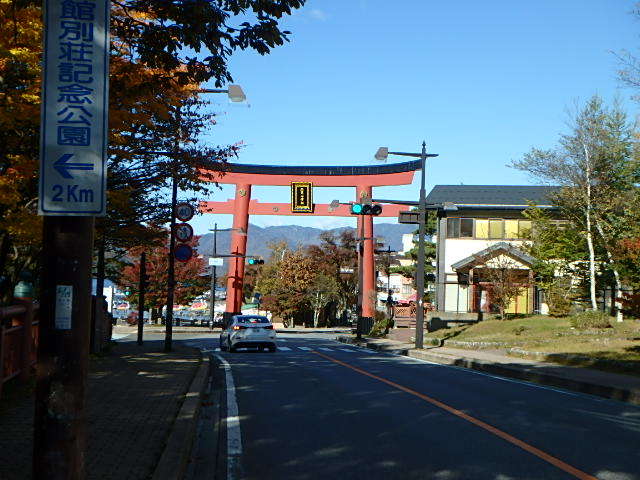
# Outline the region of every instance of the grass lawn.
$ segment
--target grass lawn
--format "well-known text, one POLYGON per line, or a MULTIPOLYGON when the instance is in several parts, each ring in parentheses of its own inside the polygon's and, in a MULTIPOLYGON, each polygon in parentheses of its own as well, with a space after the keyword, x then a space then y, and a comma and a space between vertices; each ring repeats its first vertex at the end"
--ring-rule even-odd
POLYGON ((474 325, 441 330, 427 334, 426 338, 431 337, 442 338, 462 342, 472 342, 476 345, 469 345, 449 343, 453 347, 500 349, 518 348, 533 354, 524 356, 532 356, 539 359, 558 363, 585 366, 622 373, 629 373, 640 376, 640 320, 626 320, 620 324, 611 318, 611 328, 579 330, 572 328, 568 318, 554 318, 546 316, 533 316, 508 320, 486 320, 474 325))

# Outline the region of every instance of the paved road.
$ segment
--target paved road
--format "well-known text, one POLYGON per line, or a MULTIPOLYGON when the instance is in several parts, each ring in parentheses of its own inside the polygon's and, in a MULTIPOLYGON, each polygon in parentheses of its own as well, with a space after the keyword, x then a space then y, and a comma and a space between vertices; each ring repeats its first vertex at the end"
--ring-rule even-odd
MULTIPOLYGON (((446 480, 573 479, 640 480, 640 408, 622 403, 491 376, 463 369, 432 364, 408 358, 376 353, 335 342, 329 335, 279 335, 279 352, 220 353, 217 338, 190 339, 189 343, 211 351, 217 364, 229 363, 228 373, 235 388, 227 397, 224 416, 230 416, 220 438, 222 473, 229 468, 231 479, 433 479, 446 480)), ((211 434, 199 445, 202 459, 210 446, 211 434)), ((217 373, 225 375, 222 366, 217 373)))

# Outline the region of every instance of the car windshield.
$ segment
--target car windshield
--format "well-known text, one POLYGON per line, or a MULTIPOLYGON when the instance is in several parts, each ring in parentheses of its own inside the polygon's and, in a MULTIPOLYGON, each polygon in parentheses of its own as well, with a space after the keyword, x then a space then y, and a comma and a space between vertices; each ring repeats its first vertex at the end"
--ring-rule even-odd
POLYGON ((236 318, 236 323, 244 324, 269 323, 269 322, 268 318, 264 317, 240 317, 236 318))

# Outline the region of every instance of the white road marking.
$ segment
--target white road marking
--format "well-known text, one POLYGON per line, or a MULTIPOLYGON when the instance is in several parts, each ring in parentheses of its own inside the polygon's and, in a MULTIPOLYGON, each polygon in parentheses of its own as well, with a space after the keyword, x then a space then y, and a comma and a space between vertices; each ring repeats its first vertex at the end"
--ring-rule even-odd
POLYGON ((333 350, 329 348, 323 347, 319 347, 318 350, 320 350, 332 352, 333 350))
POLYGON ((218 347, 213 350, 217 352, 218 352, 222 350, 218 347))
POLYGON ((285 351, 289 351, 292 349, 288 347, 278 347, 277 346, 278 350, 285 351))
POLYGON ((313 350, 313 349, 308 347, 304 347, 298 346, 300 347, 296 347, 302 350, 309 351, 313 350))
POLYGON ((132 335, 128 333, 116 333, 112 334, 112 340, 118 340, 126 337, 130 335, 132 335))
POLYGON ((239 475, 239 463, 242 452, 241 431, 233 377, 231 367, 227 361, 219 355, 215 355, 222 364, 225 371, 226 387, 226 400, 227 408, 225 421, 227 432, 227 480, 236 480, 239 475))
POLYGON ((557 388, 552 387, 510 378, 498 376, 478 371, 473 369, 451 365, 442 364, 412 357, 384 352, 375 352, 396 357, 401 357, 408 360, 438 366, 451 368, 477 375, 488 377, 502 381, 540 389, 552 391, 569 396, 571 396, 593 400, 599 402, 603 402, 607 399, 600 399, 594 396, 579 393, 575 393, 557 388))
POLYGON ((349 349, 340 348, 337 350, 350 353, 358 353, 357 351, 349 349))

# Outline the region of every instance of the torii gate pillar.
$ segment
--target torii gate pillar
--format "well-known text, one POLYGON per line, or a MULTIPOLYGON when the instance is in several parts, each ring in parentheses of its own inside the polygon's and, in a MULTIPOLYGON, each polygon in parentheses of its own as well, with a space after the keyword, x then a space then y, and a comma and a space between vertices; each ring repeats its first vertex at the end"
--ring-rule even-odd
POLYGON ((243 297, 243 284, 245 265, 245 261, 249 214, 249 209, 251 193, 251 184, 236 184, 236 191, 234 203, 233 222, 233 229, 231 235, 231 249, 230 253, 238 256, 230 258, 227 281, 227 288, 226 307, 224 315, 225 325, 232 315, 241 313, 243 297))
MULTIPOLYGON (((361 292, 359 292, 361 307, 361 316, 367 318, 374 318, 376 297, 375 278, 374 246, 373 227, 373 217, 369 215, 358 216, 358 237, 362 237, 363 248, 359 253, 359 263, 362 267, 361 292)), ((372 198, 372 186, 358 186, 356 189, 356 202, 360 202, 364 197, 372 198)))

